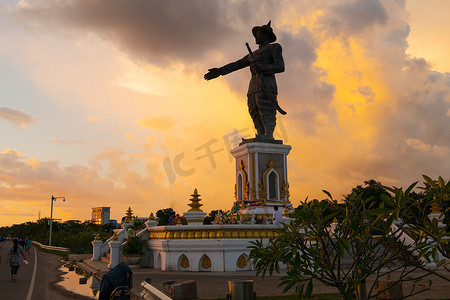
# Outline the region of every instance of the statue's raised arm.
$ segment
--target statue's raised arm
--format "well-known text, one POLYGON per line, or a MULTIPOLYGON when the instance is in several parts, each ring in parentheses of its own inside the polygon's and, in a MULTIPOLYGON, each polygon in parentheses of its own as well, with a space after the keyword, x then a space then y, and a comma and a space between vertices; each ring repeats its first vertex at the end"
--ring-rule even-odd
POLYGON ((256 141, 269 142, 274 140, 273 135, 274 129, 276 125, 276 110, 285 115, 285 113, 279 106, 277 100, 277 85, 275 77, 276 73, 284 72, 285 68, 282 53, 282 48, 280 44, 274 43, 276 38, 270 22, 266 25, 253 27, 252 31, 259 48, 252 52, 248 46, 250 53, 242 58, 219 68, 211 68, 204 76, 205 80, 210 80, 218 77, 249 66, 252 74, 247 95, 249 112, 253 120, 255 128, 257 131, 256 141))

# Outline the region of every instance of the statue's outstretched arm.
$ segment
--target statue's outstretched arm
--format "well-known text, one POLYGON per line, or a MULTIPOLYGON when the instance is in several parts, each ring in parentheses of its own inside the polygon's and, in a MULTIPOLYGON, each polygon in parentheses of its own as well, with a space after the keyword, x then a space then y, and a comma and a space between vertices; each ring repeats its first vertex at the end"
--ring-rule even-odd
POLYGON ((205 80, 210 80, 218 77, 221 75, 225 75, 235 71, 246 67, 249 66, 249 61, 246 55, 244 58, 228 64, 222 67, 218 68, 213 68, 208 70, 209 72, 204 75, 205 80))

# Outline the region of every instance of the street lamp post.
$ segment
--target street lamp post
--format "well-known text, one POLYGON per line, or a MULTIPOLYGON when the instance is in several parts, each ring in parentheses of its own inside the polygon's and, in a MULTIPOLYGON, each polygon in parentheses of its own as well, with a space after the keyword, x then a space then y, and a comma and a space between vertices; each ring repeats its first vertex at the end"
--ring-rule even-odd
POLYGON ((65 201, 65 197, 54 197, 52 194, 51 199, 51 214, 50 223, 49 240, 49 246, 51 246, 52 236, 52 221, 53 219, 52 220, 53 210, 53 201, 56 201, 58 199, 63 199, 63 201, 65 201))

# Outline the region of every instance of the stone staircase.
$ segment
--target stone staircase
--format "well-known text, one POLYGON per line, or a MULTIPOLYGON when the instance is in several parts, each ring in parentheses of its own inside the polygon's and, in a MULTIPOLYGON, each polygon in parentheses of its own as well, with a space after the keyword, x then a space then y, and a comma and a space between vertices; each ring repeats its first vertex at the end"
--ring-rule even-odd
POLYGON ((111 255, 110 252, 108 252, 104 253, 101 257, 100 255, 99 260, 102 262, 107 263, 109 264, 111 259, 111 255))

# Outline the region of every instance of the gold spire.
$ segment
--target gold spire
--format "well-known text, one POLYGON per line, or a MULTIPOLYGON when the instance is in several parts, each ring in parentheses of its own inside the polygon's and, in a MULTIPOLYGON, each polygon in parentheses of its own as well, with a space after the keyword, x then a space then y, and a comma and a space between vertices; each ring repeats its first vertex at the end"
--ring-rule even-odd
POLYGON ((126 212, 126 216, 125 221, 127 223, 132 221, 133 217, 133 213, 131 207, 129 207, 126 212))
POLYGON ((190 212, 197 211, 201 212, 203 211, 199 208, 204 205, 199 203, 201 200, 199 197, 202 195, 198 194, 197 190, 195 187, 194 192, 191 196, 194 197, 189 200, 193 202, 187 205, 191 207, 190 211, 189 209, 188 211, 190 212))
POLYGON ((149 220, 155 220, 155 217, 152 211, 149 217, 149 220))
POLYGON ((441 213, 441 209, 439 203, 436 201, 432 203, 431 208, 432 209, 431 213, 434 214, 439 214, 441 213))

